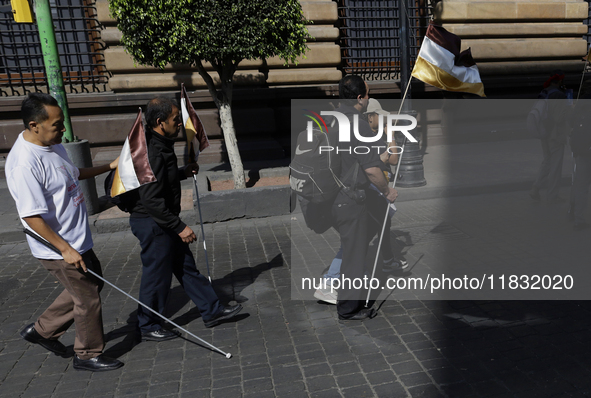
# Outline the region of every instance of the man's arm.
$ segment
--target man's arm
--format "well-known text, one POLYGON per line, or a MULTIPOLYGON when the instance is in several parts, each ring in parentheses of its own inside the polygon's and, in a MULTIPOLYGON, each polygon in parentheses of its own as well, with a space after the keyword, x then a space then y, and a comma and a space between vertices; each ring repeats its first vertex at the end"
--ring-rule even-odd
POLYGON ((91 178, 117 168, 119 157, 118 157, 109 164, 107 164, 100 166, 85 168, 79 168, 80 174, 78 178, 80 180, 91 178))
POLYGON ((364 170, 366 174, 371 183, 375 185, 381 193, 385 196, 388 201, 393 202, 396 200, 397 195, 397 191, 393 188, 389 187, 388 182, 384 176, 382 170, 378 167, 371 167, 364 170))
POLYGON ((61 236, 51 229, 41 216, 36 215, 23 218, 30 228, 39 235, 57 248, 61 253, 63 258, 68 264, 72 264, 77 268, 82 268, 86 273, 87 269, 81 255, 66 242, 61 236))

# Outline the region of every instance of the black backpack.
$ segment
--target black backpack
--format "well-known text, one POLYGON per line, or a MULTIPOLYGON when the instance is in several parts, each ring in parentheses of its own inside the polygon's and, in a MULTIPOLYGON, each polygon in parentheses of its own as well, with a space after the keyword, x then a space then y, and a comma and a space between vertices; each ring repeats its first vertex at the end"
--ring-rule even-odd
POLYGON ((306 224, 309 228, 318 233, 323 233, 332 226, 331 208, 338 192, 345 186, 338 177, 341 171, 341 158, 336 152, 338 139, 337 132, 325 133, 317 129, 313 129, 311 143, 307 140, 308 130, 302 132, 298 135, 294 158, 290 165, 290 182, 292 193, 297 194, 306 224), (328 151, 329 147, 333 149, 328 151))
POLYGON ((572 152, 576 156, 591 157, 591 119, 588 115, 588 112, 584 111, 575 115, 575 121, 570 137, 570 144, 572 152))

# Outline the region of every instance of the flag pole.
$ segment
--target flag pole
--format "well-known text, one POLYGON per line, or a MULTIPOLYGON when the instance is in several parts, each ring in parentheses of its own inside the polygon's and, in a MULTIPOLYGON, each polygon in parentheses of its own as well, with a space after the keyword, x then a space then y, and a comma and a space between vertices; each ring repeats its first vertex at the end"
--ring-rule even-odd
MULTIPOLYGON (((87 268, 87 272, 114 288, 142 306, 148 310, 174 326, 196 339, 222 354, 229 359, 232 357, 232 354, 223 351, 209 343, 200 338, 159 313, 146 305, 135 298, 93 271, 87 268)), ((46 240, 36 234, 32 232, 27 228, 24 228, 24 233, 30 236, 34 239, 46 246, 48 248, 61 256, 61 252, 56 247, 46 240)))
POLYGON ((197 202, 201 229, 203 241, 203 245, 208 276, 210 283, 212 282, 211 278, 208 257, 206 244, 203 224, 202 215, 200 204, 200 200, 198 191, 197 178, 196 174, 194 174, 193 177, 197 202))
MULTIPOLYGON (((385 214, 384 219, 379 237, 377 250, 373 268, 370 281, 374 279, 375 274, 381 247, 382 241, 384 236, 385 228, 389 215, 389 210, 390 202, 386 199, 387 205, 385 214)), ((392 188, 395 188, 398 176, 405 145, 406 145, 407 138, 405 135, 402 145, 402 150, 399 155, 394 178, 392 188)), ((410 78, 406 87, 402 100, 398 113, 399 114, 401 113, 411 82, 412 78, 410 78)), ((365 307, 367 307, 370 299, 371 290, 371 283, 370 285, 365 303, 365 307)), ((396 125, 398 121, 396 118, 395 125, 396 125)))

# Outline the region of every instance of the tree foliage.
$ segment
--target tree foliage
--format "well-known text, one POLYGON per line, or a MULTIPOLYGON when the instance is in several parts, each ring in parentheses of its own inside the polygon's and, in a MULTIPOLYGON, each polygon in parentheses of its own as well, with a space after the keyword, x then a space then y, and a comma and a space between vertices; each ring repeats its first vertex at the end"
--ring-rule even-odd
POLYGON ((122 43, 137 63, 162 68, 171 63, 195 65, 203 78, 214 101, 220 112, 220 119, 236 188, 245 188, 244 174, 236 139, 231 109, 233 82, 233 77, 239 63, 243 60, 265 59, 276 56, 288 62, 296 63, 296 58, 306 52, 307 31, 299 0, 110 0, 110 12, 117 20, 119 30, 123 33, 122 43), (203 61, 208 61, 218 74, 221 82, 221 92, 217 91, 212 78, 203 65, 203 61))
POLYGON ((235 68, 243 59, 262 59, 277 56, 287 61, 295 62, 296 57, 305 53, 307 32, 299 0, 110 0, 110 8, 112 15, 118 20, 118 28, 123 34, 122 42, 128 51, 139 64, 163 68, 169 63, 180 63, 196 65, 202 60, 209 61, 217 71, 224 64, 231 63, 235 68))

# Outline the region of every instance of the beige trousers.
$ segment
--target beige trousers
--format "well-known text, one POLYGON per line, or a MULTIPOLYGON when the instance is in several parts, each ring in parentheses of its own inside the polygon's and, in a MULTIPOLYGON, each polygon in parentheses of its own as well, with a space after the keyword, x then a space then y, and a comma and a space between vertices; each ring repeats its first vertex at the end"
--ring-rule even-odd
MULTIPOLYGON (((38 319, 35 324, 35 330, 43 337, 49 339, 58 339, 75 322, 75 336, 74 351, 79 358, 84 360, 93 358, 101 354, 105 346, 104 341, 102 318, 101 302, 99 293, 104 283, 97 278, 76 268, 62 260, 48 260, 38 259, 42 264, 63 286, 64 290, 38 319)), ((87 267, 102 277, 102 272, 100 263, 93 251, 91 250, 81 255, 87 267)))

